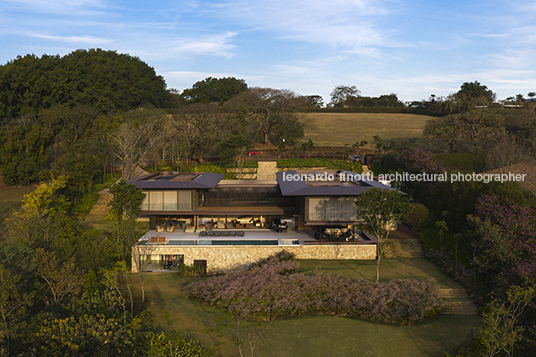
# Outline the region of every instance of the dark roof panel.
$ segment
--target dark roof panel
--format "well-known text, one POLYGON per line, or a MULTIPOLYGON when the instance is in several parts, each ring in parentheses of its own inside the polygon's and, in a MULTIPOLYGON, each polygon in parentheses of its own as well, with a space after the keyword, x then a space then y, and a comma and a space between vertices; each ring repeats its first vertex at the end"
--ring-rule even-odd
POLYGON ((136 187, 144 189, 202 189, 213 188, 222 180, 225 175, 224 174, 210 173, 197 173, 192 175, 192 179, 186 180, 174 180, 172 176, 167 179, 159 179, 163 178, 157 174, 146 175, 135 180, 128 181, 128 183, 137 185, 136 187))
MULTIPOLYGON (((298 174, 293 170, 290 171, 277 173, 277 180, 283 196, 356 196, 372 188, 379 188, 391 190, 395 189, 372 180, 360 181, 361 185, 349 186, 341 184, 330 186, 310 186, 304 181, 284 180, 285 176, 298 174)), ((347 171, 340 171, 348 175, 355 175, 355 173, 347 171)))

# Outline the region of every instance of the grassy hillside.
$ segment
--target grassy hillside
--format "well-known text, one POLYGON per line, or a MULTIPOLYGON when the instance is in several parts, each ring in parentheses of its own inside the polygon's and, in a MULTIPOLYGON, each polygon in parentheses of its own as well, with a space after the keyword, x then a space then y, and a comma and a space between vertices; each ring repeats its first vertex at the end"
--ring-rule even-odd
POLYGON ((3 186, 0 179, 0 226, 3 223, 4 219, 8 217, 13 211, 20 209, 24 196, 28 194, 34 190, 36 186, 24 186, 20 187, 16 186, 3 186))
POLYGON ((305 140, 312 139, 316 146, 340 146, 346 144, 352 145, 357 141, 365 140, 369 141, 368 147, 372 147, 370 144, 374 135, 378 135, 383 139, 421 137, 423 128, 427 120, 433 118, 428 116, 409 114, 369 113, 307 113, 302 115, 302 121, 305 125, 305 140))
MULTIPOLYGON (((441 315, 425 322, 413 325, 385 325, 368 322, 362 320, 328 315, 312 315, 278 320, 269 325, 261 325, 267 327, 255 350, 255 356, 291 356, 295 357, 316 356, 444 356, 444 351, 453 351, 466 339, 472 328, 480 324, 480 317, 476 315, 441 315)), ((216 356, 227 357, 239 355, 237 349, 229 340, 229 334, 223 337, 211 330, 219 323, 228 323, 231 327, 236 323, 232 315, 218 309, 188 299, 182 292, 182 287, 195 280, 204 279, 200 277, 185 277, 172 273, 149 273, 145 275, 146 297, 146 306, 152 313, 154 328, 163 330, 174 329, 203 343, 205 347, 214 349, 216 356)), ((384 259, 381 269, 383 281, 400 278, 435 279, 441 288, 461 288, 458 284, 425 258, 402 259, 384 259)), ((352 260, 299 260, 302 271, 315 271, 375 281, 376 261, 352 260)), ((131 278, 135 298, 140 296, 137 274, 132 274, 131 278)))

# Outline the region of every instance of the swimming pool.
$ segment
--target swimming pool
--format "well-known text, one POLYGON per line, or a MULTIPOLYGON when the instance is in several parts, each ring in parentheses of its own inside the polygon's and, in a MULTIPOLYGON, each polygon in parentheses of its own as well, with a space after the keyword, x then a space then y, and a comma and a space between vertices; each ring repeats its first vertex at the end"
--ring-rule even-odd
MULTIPOLYGON (((181 245, 214 246, 220 246, 222 245, 229 246, 260 245, 263 246, 275 246, 279 245, 279 241, 275 239, 259 240, 228 240, 218 239, 216 240, 169 240, 165 243, 168 245, 181 245)), ((281 241, 281 245, 299 245, 299 241, 295 240, 283 239, 281 241)))

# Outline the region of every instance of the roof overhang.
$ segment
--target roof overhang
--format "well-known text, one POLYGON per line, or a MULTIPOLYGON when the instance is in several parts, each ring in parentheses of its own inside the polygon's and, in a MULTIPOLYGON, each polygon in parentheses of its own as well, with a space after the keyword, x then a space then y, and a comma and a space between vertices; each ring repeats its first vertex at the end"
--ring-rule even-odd
MULTIPOLYGON (((283 196, 356 196, 372 188, 378 188, 391 190, 395 189, 373 180, 360 180, 359 185, 353 186, 344 186, 340 185, 326 186, 309 186, 306 181, 301 180, 288 180, 289 176, 296 177, 296 175, 300 176, 294 169, 289 171, 276 173, 278 183, 283 196)), ((356 175, 356 172, 340 171, 340 173, 344 173, 348 177, 352 177, 356 175)))

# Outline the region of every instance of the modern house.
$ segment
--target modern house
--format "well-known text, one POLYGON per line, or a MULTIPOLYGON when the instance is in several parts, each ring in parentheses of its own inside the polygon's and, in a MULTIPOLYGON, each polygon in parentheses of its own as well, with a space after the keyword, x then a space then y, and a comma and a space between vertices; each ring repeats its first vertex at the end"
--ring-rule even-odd
POLYGON ((354 201, 357 196, 371 188, 393 189, 364 176, 345 171, 288 171, 277 173, 277 180, 223 180, 224 175, 212 173, 168 173, 148 175, 129 182, 142 189, 146 196, 142 206, 141 214, 150 218, 150 230, 134 247, 133 270, 142 269, 149 264, 172 268, 184 263, 204 266, 210 271, 229 268, 257 260, 283 249, 293 251, 298 258, 319 259, 374 259, 376 252, 376 240, 374 236, 354 230, 354 225, 361 221, 354 201))

